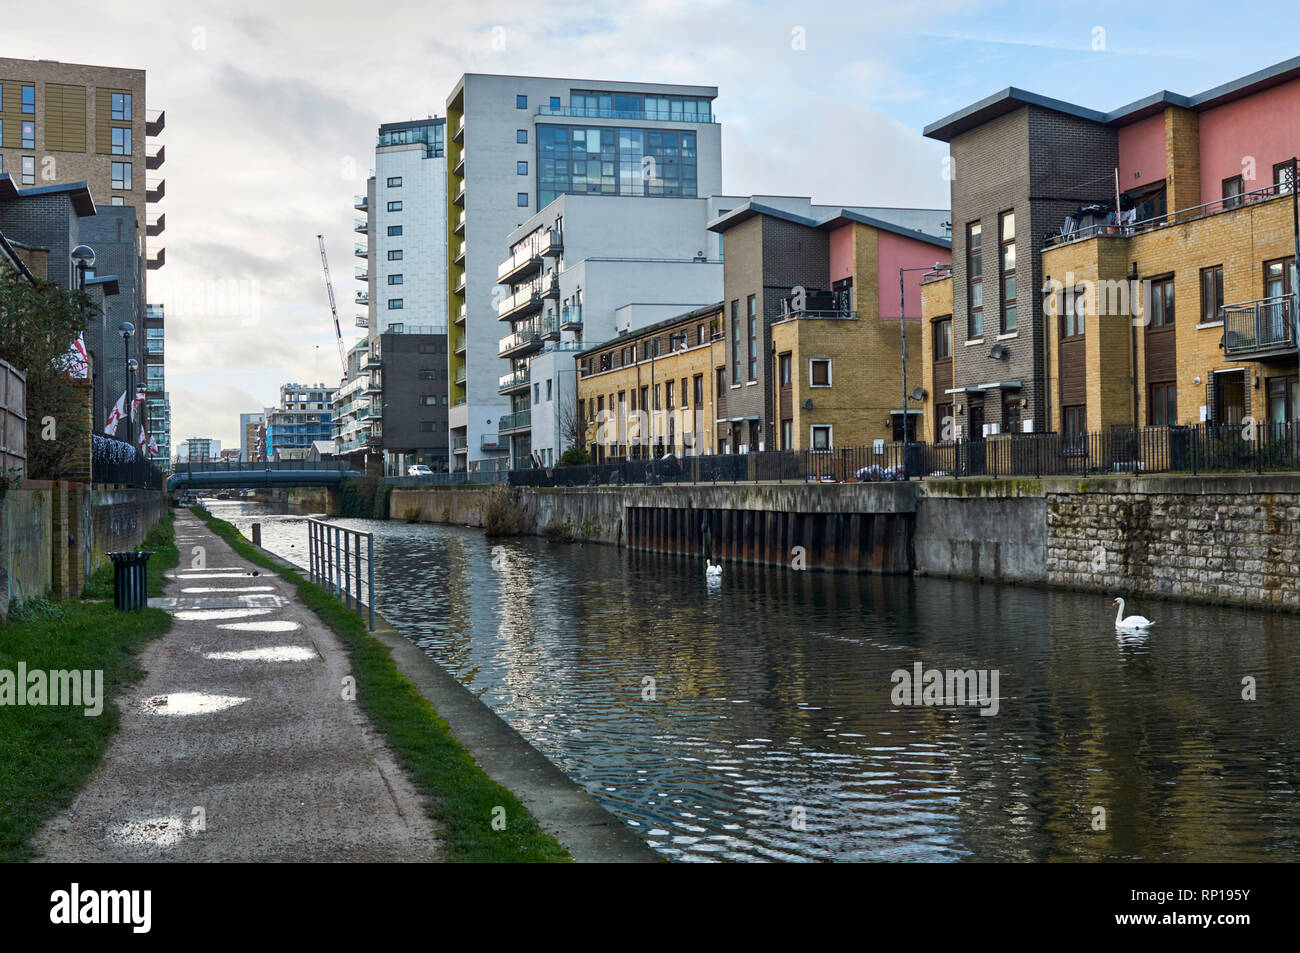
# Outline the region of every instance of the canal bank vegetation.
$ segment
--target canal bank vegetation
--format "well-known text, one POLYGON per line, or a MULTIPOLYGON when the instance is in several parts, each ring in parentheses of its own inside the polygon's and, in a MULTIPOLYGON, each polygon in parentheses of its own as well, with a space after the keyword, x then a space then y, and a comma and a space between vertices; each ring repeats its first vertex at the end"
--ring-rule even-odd
POLYGON ((448 860, 456 862, 554 862, 570 860, 562 845, 539 829, 535 819, 511 791, 491 780, 453 736, 448 725, 398 669, 387 648, 370 635, 358 615, 294 569, 278 563, 243 538, 234 526, 196 507, 191 510, 245 559, 279 575, 296 588, 299 597, 342 641, 351 658, 358 699, 369 718, 382 733, 414 783, 425 796, 429 815, 439 822, 448 860), (505 815, 505 829, 495 830, 493 821, 503 810, 505 815))
POLYGON ((518 535, 523 533, 527 518, 527 509, 517 488, 500 485, 494 485, 488 492, 484 505, 483 520, 485 532, 490 536, 503 536, 518 535))
POLYGON ((381 482, 376 474, 368 474, 360 478, 344 480, 340 485, 340 515, 344 517, 383 520, 389 518, 389 502, 392 486, 381 482))
MULTIPOLYGON (((112 565, 95 573, 80 599, 63 602, 31 600, 15 606, 8 623, 0 627, 0 672, 15 672, 21 662, 28 672, 83 671, 103 672, 103 695, 98 701, 99 715, 87 716, 84 706, 0 706, 0 862, 26 861, 36 853, 28 842, 49 818, 68 808, 107 749, 121 719, 117 699, 142 677, 137 655, 146 644, 169 629, 172 618, 160 608, 118 613, 112 606, 112 565)), ((150 532, 141 547, 155 553, 149 562, 149 593, 160 595, 164 572, 176 566, 180 556, 174 543, 172 515, 168 513, 150 532)))

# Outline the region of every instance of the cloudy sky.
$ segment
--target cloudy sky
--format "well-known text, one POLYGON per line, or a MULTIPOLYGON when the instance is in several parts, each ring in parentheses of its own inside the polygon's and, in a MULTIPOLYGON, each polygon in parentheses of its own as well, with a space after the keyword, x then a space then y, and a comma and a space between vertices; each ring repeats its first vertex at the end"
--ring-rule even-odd
POLYGON ((736 0, 584 0, 360 3, 329 0, 61 2, 61 30, 10 0, 0 0, 0 54, 148 69, 148 109, 166 109, 166 267, 150 276, 150 298, 168 309, 167 377, 173 410, 173 440, 205 435, 235 444, 239 414, 274 404, 283 381, 337 381, 339 370, 315 235, 325 233, 347 342, 354 340, 352 195, 364 191, 377 124, 442 113, 448 91, 464 71, 717 85, 726 192, 811 195, 817 202, 942 207, 949 202, 941 167, 945 148, 920 136, 922 126, 1010 84, 1099 109, 1112 109, 1160 89, 1192 94, 1300 53, 1272 23, 1292 19, 1284 5, 1251 4, 1250 28, 1209 29, 1195 2, 988 2, 948 0, 771 3, 736 0))

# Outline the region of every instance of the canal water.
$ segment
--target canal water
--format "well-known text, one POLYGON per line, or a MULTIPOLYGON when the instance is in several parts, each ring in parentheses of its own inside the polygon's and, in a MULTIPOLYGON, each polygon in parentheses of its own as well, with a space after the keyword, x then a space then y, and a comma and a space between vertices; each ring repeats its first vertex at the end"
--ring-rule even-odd
MULTIPOLYGON (((1111 597, 945 580, 835 575, 731 565, 712 583, 697 562, 594 545, 552 545, 533 537, 497 541, 465 528, 342 519, 343 524, 375 532, 377 609, 660 853, 681 861, 847 860, 994 861, 1089 860, 1248 861, 1300 859, 1300 622, 1295 617, 1144 600, 1126 608, 1157 621, 1146 637, 1116 638, 1111 597), (898 704, 894 677, 921 669, 997 671, 998 707, 898 704)), ((211 511, 244 529, 257 517, 265 546, 300 565, 307 560, 303 517, 271 514, 263 504, 211 502, 211 511)))

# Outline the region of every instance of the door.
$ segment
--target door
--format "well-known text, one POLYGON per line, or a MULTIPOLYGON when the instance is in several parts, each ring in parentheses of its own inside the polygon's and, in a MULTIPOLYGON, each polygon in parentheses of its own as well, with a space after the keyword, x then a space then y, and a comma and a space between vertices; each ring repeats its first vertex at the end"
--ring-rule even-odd
POLYGON ((983 403, 971 403, 968 410, 969 436, 964 442, 965 454, 965 461, 964 472, 969 475, 978 475, 983 473, 985 468, 985 447, 983 429, 985 418, 983 403))

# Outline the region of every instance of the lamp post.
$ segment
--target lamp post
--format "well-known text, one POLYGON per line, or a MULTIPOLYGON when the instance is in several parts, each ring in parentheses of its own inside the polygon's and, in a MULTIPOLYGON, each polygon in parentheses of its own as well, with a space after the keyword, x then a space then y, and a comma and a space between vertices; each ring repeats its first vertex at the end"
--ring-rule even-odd
POLYGON ((126 408, 127 442, 134 448, 132 428, 132 423, 134 395, 134 384, 133 375, 138 365, 135 359, 130 356, 130 339, 135 330, 133 323, 124 321, 118 327, 124 343, 125 379, 125 391, 127 402, 126 408))
POLYGON ((951 264, 937 262, 931 266, 899 267, 900 334, 900 346, 902 378, 902 403, 901 407, 902 419, 901 434, 904 447, 907 441, 908 403, 910 398, 907 386, 907 372, 906 368, 907 352, 905 334, 905 296, 904 277, 907 272, 924 272, 938 274, 951 272, 951 264))

